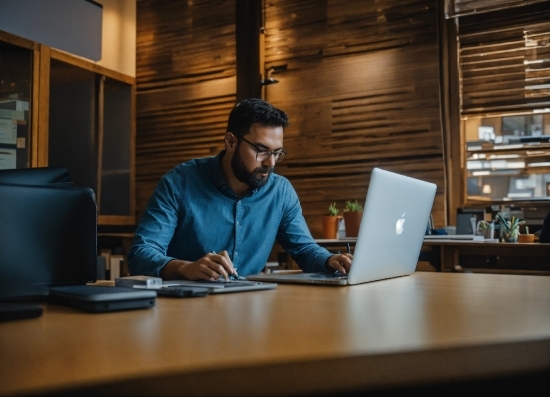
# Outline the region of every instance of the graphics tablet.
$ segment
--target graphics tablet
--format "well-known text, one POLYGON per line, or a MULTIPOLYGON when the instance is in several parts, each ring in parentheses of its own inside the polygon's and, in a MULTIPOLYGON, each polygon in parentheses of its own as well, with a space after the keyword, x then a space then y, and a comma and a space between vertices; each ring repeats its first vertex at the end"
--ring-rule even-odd
POLYGON ((255 281, 240 280, 238 281, 217 281, 198 280, 194 281, 184 280, 171 280, 167 281, 163 281, 163 287, 175 287, 179 286, 201 288, 207 289, 209 294, 214 294, 240 292, 262 290, 269 290, 277 287, 277 283, 270 283, 255 281))

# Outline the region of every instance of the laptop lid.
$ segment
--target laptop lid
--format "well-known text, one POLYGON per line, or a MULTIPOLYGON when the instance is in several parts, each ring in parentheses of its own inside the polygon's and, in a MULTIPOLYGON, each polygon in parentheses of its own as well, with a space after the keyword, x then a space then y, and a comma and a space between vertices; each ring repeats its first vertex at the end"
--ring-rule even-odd
POLYGON ((328 277, 322 274, 301 273, 295 274, 271 274, 248 276, 249 280, 334 285, 348 285, 407 275, 415 271, 425 232, 436 191, 435 184, 383 170, 375 167, 372 172, 350 271, 347 277, 328 277))
POLYGON ((354 284, 412 274, 415 270, 437 188, 435 184, 380 169, 375 167, 372 173, 360 228, 354 252, 351 270, 348 277, 348 284, 354 284))

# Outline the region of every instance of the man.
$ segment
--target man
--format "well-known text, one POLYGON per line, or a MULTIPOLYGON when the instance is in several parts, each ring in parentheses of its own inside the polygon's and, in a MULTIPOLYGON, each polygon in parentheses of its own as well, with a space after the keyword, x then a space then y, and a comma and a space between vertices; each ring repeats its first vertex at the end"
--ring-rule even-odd
POLYGON ((304 271, 339 271, 346 274, 351 267, 351 254, 333 255, 315 243, 303 217, 297 194, 287 179, 272 172, 276 162, 282 160, 286 153, 283 147, 283 131, 288 125, 288 118, 285 112, 260 99, 248 99, 237 103, 230 113, 224 141, 226 149, 214 157, 196 159, 180 164, 163 176, 149 202, 136 231, 133 246, 129 252, 128 261, 131 274, 156 276, 165 279, 213 280, 226 279, 237 274, 243 276, 259 273, 264 267, 276 239, 304 271))

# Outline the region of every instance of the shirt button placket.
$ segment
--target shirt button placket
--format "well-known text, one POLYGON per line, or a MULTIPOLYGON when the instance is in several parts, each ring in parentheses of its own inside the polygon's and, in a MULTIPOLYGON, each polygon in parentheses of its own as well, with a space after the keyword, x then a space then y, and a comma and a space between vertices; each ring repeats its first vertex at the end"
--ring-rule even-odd
POLYGON ((242 203, 239 199, 234 206, 236 206, 235 211, 235 242, 233 256, 233 262, 237 269, 240 262, 239 257, 239 252, 241 245, 243 241, 242 222, 242 218, 244 213, 242 203))

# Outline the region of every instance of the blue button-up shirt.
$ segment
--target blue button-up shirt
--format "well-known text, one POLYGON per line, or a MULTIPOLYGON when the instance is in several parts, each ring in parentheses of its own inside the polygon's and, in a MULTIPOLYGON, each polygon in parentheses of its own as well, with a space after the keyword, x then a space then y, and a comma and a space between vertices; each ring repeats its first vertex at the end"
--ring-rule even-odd
POLYGON ((325 262, 332 254, 315 243, 304 219, 297 194, 288 180, 282 176, 272 173, 264 186, 243 197, 237 197, 226 183, 222 175, 220 161, 224 151, 217 156, 193 160, 179 165, 163 176, 149 202, 137 228, 133 244, 128 257, 129 271, 134 275, 146 275, 159 277, 160 270, 172 259, 195 261, 209 252, 227 250, 239 275, 258 274, 264 267, 276 239, 305 272, 325 271, 325 262))

